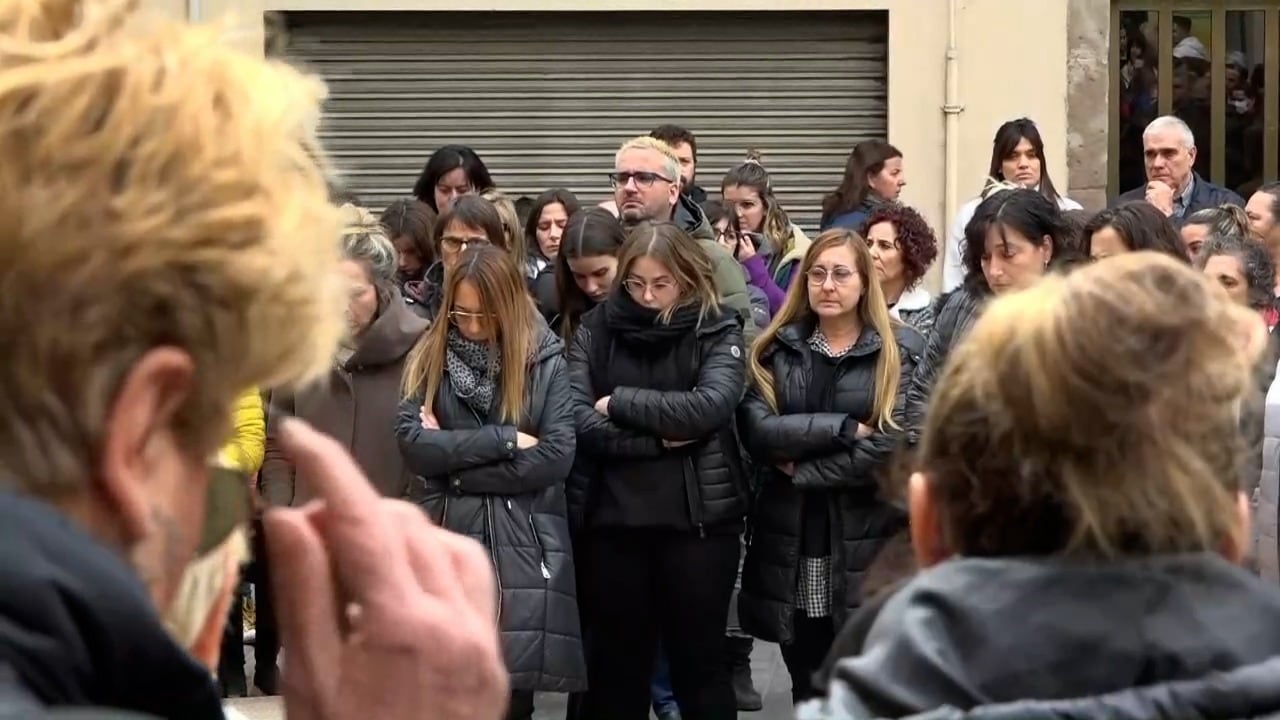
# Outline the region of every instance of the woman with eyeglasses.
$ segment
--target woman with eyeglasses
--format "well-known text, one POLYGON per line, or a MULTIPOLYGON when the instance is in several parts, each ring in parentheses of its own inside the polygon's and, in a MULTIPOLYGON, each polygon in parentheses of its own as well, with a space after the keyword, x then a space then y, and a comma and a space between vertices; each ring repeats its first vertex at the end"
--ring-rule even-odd
POLYGON ((751 350, 748 367, 751 386, 737 416, 745 446, 761 470, 760 494, 754 507, 738 615, 745 632, 780 645, 791 678, 793 701, 798 702, 818 694, 811 682, 846 617, 861 604, 861 579, 883 544, 906 524, 904 514, 877 496, 877 479, 904 428, 905 393, 925 343, 917 331, 891 318, 869 249, 855 232, 836 228, 820 235, 805 255, 785 304, 751 350))
POLYGON ((426 270, 421 287, 416 289, 421 298, 420 303, 426 310, 425 315, 430 318, 436 317, 440 310, 446 269, 453 267, 464 250, 469 247, 484 245, 492 245, 505 251, 509 250, 506 233, 499 213, 492 203, 478 196, 470 195, 458 199, 449 210, 443 213, 436 222, 433 235, 433 242, 438 260, 426 270))
POLYGON ((446 278, 443 299, 447 322, 436 322, 415 347, 405 367, 396 433, 405 463, 418 477, 408 493, 439 526, 473 537, 485 545, 492 560, 500 592, 498 614, 512 690, 509 720, 532 718, 534 692, 569 692, 584 689, 586 671, 581 645, 573 561, 563 486, 572 466, 575 449, 574 422, 562 343, 543 323, 527 294, 522 273, 506 251, 482 243, 461 252, 446 278))
POLYGON ((582 701, 581 717, 632 720, 649 716, 649 685, 659 639, 669 659, 673 691, 685 719, 736 719, 736 702, 724 662, 726 611, 736 575, 747 493, 732 420, 744 385, 744 350, 740 318, 718 301, 711 262, 702 246, 676 225, 641 223, 630 232, 616 267, 621 286, 582 319, 569 350, 570 387, 580 461, 570 481, 570 514, 575 527, 588 648, 589 688, 582 701))

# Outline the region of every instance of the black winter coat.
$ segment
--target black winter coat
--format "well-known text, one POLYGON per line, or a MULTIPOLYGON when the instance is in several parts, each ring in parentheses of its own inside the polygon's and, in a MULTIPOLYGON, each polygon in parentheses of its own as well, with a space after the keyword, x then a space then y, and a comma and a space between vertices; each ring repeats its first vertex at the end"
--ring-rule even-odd
POLYGON ((576 529, 594 527, 593 514, 601 483, 643 476, 658 478, 684 477, 691 525, 701 533, 711 530, 728 532, 741 530, 749 496, 734 426, 734 413, 741 399, 745 381, 745 356, 740 319, 731 310, 705 321, 696 330, 692 350, 684 357, 685 343, 640 349, 618 341, 607 324, 604 302, 584 315, 568 352, 572 406, 578 437, 578 456, 567 488, 571 518, 576 529), (617 376, 620 369, 662 379, 664 385, 677 385, 686 391, 664 391, 632 386, 616 386, 609 376, 617 376), (595 402, 606 395, 612 396, 608 418, 594 410, 595 402), (696 440, 692 444, 666 449, 662 440, 696 440))
POLYGON ((941 373, 953 347, 965 336, 979 315, 988 296, 963 284, 955 290, 940 297, 934 305, 935 319, 922 357, 910 379, 906 399, 906 426, 909 442, 914 445, 919 440, 919 434, 923 428, 927 406, 934 384, 941 373))
POLYGON ((418 415, 423 404, 421 396, 402 402, 396 430, 407 467, 419 477, 409 494, 441 527, 475 538, 486 546, 494 563, 500 592, 498 612, 512 689, 557 692, 584 690, 586 677, 563 484, 573 462, 575 439, 562 344, 555 335, 543 329, 527 374, 527 410, 518 427, 492 417, 482 419, 458 397, 446 372, 431 408, 442 430, 425 430, 418 415), (516 448, 518 430, 539 438, 537 446, 524 450, 516 448))
MULTIPOLYGON (((876 432, 866 439, 850 439, 846 422, 871 424, 875 393, 875 371, 883 340, 873 328, 865 328, 857 344, 837 363, 831 412, 805 412, 815 352, 807 345, 813 323, 800 321, 781 328, 773 345, 765 350, 760 362, 773 372, 780 413, 774 412, 755 388, 750 389, 737 415, 744 444, 757 464, 760 484, 749 527, 749 539, 739 600, 739 619, 745 632, 768 641, 786 644, 794 640, 793 625, 803 528, 803 489, 827 489, 831 533, 833 621, 838 630, 850 610, 862 604, 861 579, 881 548, 905 523, 904 512, 879 498, 878 477, 898 442, 900 431, 876 432), (790 478, 774 466, 794 461, 795 475, 790 478)), ((895 339, 900 349, 901 365, 894 415, 899 427, 905 426, 904 411, 907 389, 925 344, 920 334, 908 325, 895 327, 895 339)))

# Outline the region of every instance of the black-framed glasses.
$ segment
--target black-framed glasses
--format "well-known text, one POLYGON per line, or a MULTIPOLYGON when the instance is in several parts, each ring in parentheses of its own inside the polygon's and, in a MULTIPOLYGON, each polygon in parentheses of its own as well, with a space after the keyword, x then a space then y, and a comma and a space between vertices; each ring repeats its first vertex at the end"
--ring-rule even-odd
POLYGON ((652 187, 656 181, 662 181, 670 184, 675 181, 661 174, 651 172, 641 171, 639 172, 618 172, 610 173, 609 176, 611 183, 614 188, 618 188, 626 186, 629 182, 634 181, 637 187, 646 189, 652 187))
POLYGON ((444 236, 441 240, 441 246, 451 251, 458 251, 473 245, 486 245, 491 244, 487 236, 444 236))
POLYGON ((848 284, 856 273, 851 268, 844 266, 837 266, 829 270, 823 267, 813 267, 806 274, 809 284, 816 287, 824 285, 827 281, 830 278, 836 286, 844 286, 848 284))

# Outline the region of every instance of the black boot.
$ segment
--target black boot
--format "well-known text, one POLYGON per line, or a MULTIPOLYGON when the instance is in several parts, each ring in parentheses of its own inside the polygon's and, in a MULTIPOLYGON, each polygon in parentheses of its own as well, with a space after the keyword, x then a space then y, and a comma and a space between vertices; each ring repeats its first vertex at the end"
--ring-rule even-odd
POLYGON ((726 636, 727 660, 738 710, 748 712, 760 711, 763 707, 762 697, 753 685, 752 673, 750 661, 753 647, 752 637, 734 636, 726 636))
POLYGON ((245 672, 245 657, 243 643, 243 610, 241 589, 237 586, 231 605, 228 621, 224 628, 217 673, 220 690, 224 698, 244 697, 248 694, 245 672))

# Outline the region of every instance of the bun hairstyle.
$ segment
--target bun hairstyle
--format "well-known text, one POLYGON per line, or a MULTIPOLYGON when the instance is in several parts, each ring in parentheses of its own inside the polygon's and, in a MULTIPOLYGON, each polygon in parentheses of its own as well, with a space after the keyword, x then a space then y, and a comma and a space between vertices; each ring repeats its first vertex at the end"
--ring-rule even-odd
POLYGON ((1118 256, 1062 276, 1049 276, 1028 289, 993 300, 952 355, 936 386, 919 446, 919 463, 928 480, 943 544, 948 553, 971 556, 1067 556, 1094 559, 1190 552, 1217 552, 1232 539, 1244 545, 1237 510, 1245 447, 1239 428, 1240 407, 1253 386, 1252 370, 1267 334, 1256 312, 1232 303, 1200 273, 1165 254, 1143 251, 1118 256))
POLYGON ((722 181, 721 188, 722 196, 726 188, 737 186, 753 190, 758 194, 765 209, 765 217, 761 230, 778 258, 790 252, 794 244, 793 229, 788 216, 775 197, 770 175, 763 165, 761 152, 755 148, 749 148, 743 162, 727 172, 722 181))
POLYGON ((762 154, 757 148, 748 148, 744 162, 748 163, 752 163, 763 166, 762 158, 762 154))

